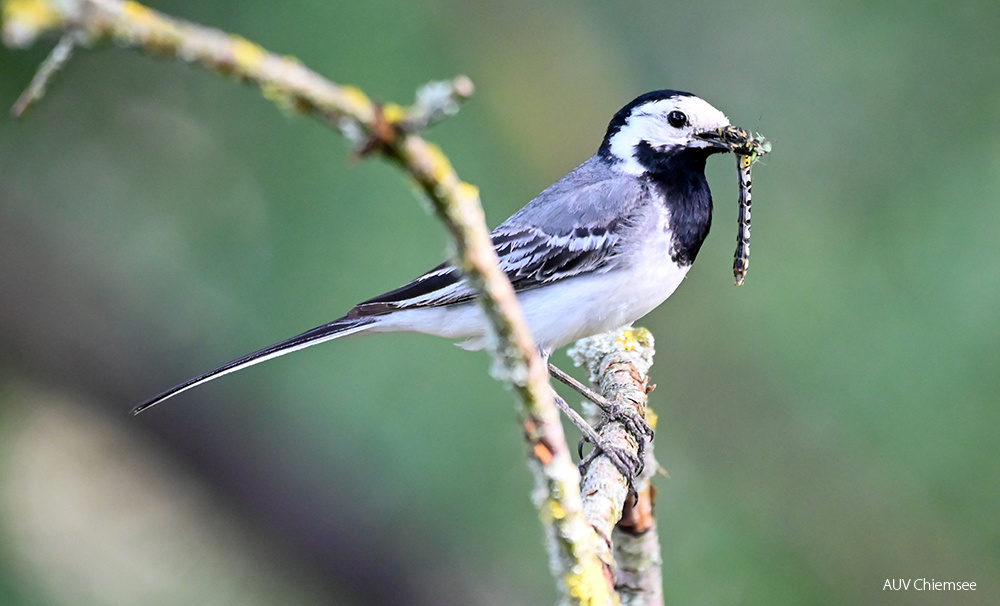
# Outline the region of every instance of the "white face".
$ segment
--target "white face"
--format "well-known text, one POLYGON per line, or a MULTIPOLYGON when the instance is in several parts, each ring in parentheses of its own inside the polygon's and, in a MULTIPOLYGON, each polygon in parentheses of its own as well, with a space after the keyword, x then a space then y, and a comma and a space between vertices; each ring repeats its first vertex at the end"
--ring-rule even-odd
POLYGON ((729 119, 720 111, 702 99, 692 96, 681 96, 649 102, 633 108, 625 124, 610 138, 610 151, 624 162, 619 167, 627 173, 640 174, 646 170, 634 159, 634 149, 642 140, 658 151, 664 152, 678 148, 705 148, 714 146, 710 142, 697 138, 695 134, 730 126, 729 119))

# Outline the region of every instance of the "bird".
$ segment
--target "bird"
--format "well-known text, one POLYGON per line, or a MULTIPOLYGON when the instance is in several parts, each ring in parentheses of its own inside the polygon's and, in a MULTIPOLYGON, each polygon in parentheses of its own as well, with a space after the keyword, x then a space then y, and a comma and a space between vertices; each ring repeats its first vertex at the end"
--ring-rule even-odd
MULTIPOLYGON (((636 97, 614 115, 595 154, 555 182, 490 233, 501 267, 511 282, 542 358, 578 339, 628 325, 658 307, 676 290, 693 264, 711 227, 713 202, 705 171, 707 157, 717 153, 737 152, 747 146, 746 131, 732 126, 726 116, 706 101, 690 93, 676 90, 656 90, 636 97)), ((473 289, 454 264, 446 261, 398 288, 359 303, 340 318, 245 355, 177 385, 133 408, 134 415, 209 381, 289 353, 346 336, 392 332, 414 332, 461 340, 460 347, 480 351, 488 344, 489 328, 473 289)))

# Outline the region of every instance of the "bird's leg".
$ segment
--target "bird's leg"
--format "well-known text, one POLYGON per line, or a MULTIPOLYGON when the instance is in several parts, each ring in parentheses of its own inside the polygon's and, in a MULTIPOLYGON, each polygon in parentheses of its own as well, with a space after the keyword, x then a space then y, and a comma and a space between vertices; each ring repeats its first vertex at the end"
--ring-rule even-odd
POLYGON ((646 442, 653 439, 653 430, 634 406, 613 403, 546 360, 549 372, 553 376, 576 391, 602 409, 603 417, 599 427, 611 421, 618 421, 635 437, 638 446, 636 454, 609 443, 557 394, 554 394, 556 404, 583 433, 578 449, 581 460, 579 466, 582 472, 596 456, 604 454, 621 473, 625 477, 630 495, 636 493, 635 480, 642 471, 646 442), (583 456, 583 445, 588 441, 594 444, 594 449, 587 456, 583 456))
MULTIPOLYGON (((639 459, 643 458, 646 443, 654 438, 654 432, 635 406, 614 403, 609 401, 600 394, 580 382, 551 363, 547 362, 549 373, 561 382, 572 388, 586 398, 602 409, 604 418, 599 426, 612 421, 621 422, 629 432, 636 437, 639 448, 639 459)), ((599 446, 585 431, 578 448, 582 456, 583 442, 589 441, 599 446)), ((592 452, 587 461, 594 455, 592 452)))
POLYGON ((626 480, 630 494, 636 494, 635 483, 636 478, 641 472, 644 464, 642 439, 637 440, 640 445, 638 454, 634 455, 628 450, 613 445, 603 438, 578 412, 571 408, 565 400, 553 390, 553 397, 556 405, 584 435, 580 443, 580 451, 581 461, 579 465, 582 474, 586 466, 599 454, 603 453, 622 474, 626 480), (585 458, 582 454, 582 445, 584 440, 589 441, 595 445, 595 449, 585 458))

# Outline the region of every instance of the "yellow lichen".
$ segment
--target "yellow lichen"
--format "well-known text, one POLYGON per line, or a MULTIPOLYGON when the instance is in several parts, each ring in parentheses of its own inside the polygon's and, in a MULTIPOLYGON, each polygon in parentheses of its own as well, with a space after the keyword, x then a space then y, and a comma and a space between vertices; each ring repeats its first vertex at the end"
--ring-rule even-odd
POLYGON ((297 109, 294 102, 294 97, 283 87, 278 83, 264 81, 260 85, 262 94, 265 98, 279 106, 284 111, 291 112, 297 109))
POLYGON ((101 25, 107 30, 102 30, 101 35, 109 35, 121 44, 141 46, 148 53, 173 56, 180 54, 180 48, 184 41, 183 36, 175 22, 143 4, 130 0, 122 3, 120 17, 111 22, 101 25))
POLYGON ((655 430, 657 426, 658 416, 652 408, 648 407, 645 410, 644 417, 651 429, 655 430))
POLYGON ((129 0, 122 5, 122 14, 128 20, 134 23, 144 25, 151 25, 156 24, 161 21, 160 16, 153 10, 135 1, 129 0))
POLYGON ((597 562, 592 565, 586 566, 581 570, 571 572, 564 577, 568 594, 582 604, 592 606, 603 606, 620 603, 610 591, 602 568, 597 562))
POLYGON ((625 351, 633 351, 638 348, 639 344, 636 338, 634 329, 627 329, 620 334, 616 339, 616 344, 620 346, 625 351))
POLYGON ((232 43, 232 50, 236 71, 241 74, 246 74, 259 71, 259 67, 268 54, 262 47, 240 36, 232 35, 230 39, 232 43))
POLYGON ((4 41, 11 46, 25 46, 29 44, 44 31, 62 26, 65 20, 64 14, 54 8, 52 3, 41 0, 2 0, 2 18, 4 30, 4 41))
POLYGON ((633 335, 638 344, 643 347, 651 347, 653 344, 653 336, 650 330, 643 327, 637 327, 632 329, 633 335))
POLYGON ((381 107, 383 116, 387 121, 393 124, 397 124, 401 122, 405 119, 406 115, 405 109, 399 105, 394 103, 387 103, 381 107))
POLYGON ((616 339, 616 343, 625 351, 634 351, 640 348, 650 347, 652 344, 652 335, 649 330, 641 327, 625 329, 616 339))
POLYGON ((548 525, 552 524, 557 520, 564 520, 567 516, 567 511, 561 502, 552 498, 548 498, 543 505, 539 507, 540 518, 543 524, 548 525))
POLYGON ((458 194, 462 197, 470 200, 479 198, 479 188, 467 182, 460 182, 458 189, 458 194))
POLYGON ((365 93, 359 89, 353 86, 347 85, 340 88, 342 98, 348 109, 347 113, 352 116, 359 117, 370 115, 372 111, 372 103, 365 93))
POLYGON ((433 144, 427 144, 426 149, 430 164, 429 168, 431 178, 437 183, 444 183, 446 179, 454 173, 453 169, 448 158, 438 146, 433 144))
POLYGON ((554 520, 560 519, 564 519, 566 516, 566 512, 564 507, 559 501, 555 500, 550 500, 549 506, 550 514, 554 520))

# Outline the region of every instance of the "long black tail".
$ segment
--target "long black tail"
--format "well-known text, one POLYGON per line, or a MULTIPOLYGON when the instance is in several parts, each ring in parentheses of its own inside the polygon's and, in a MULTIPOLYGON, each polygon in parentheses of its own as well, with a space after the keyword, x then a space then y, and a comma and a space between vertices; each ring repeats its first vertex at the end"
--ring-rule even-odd
POLYGON ((315 328, 296 336, 243 356, 215 369, 190 379, 146 401, 133 409, 131 414, 137 414, 180 393, 217 378, 282 355, 326 341, 342 337, 364 330, 376 322, 376 317, 345 317, 315 328))

